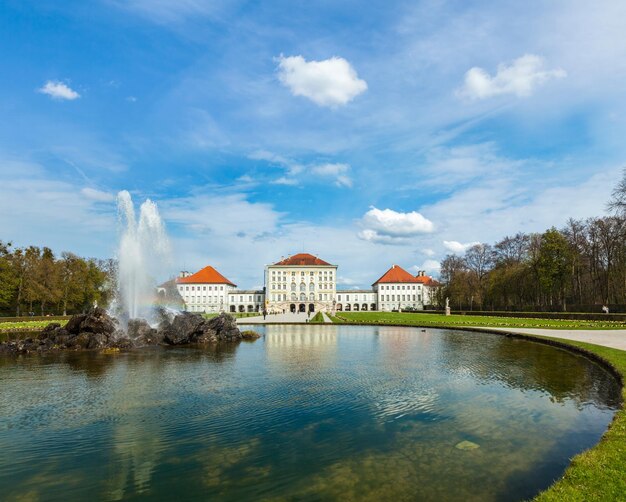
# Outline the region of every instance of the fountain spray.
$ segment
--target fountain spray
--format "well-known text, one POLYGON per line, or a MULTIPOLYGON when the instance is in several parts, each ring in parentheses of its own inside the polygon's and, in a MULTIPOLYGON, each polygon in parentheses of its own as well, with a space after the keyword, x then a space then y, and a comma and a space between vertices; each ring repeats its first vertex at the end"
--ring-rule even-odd
POLYGON ((136 218, 134 205, 130 193, 125 190, 118 193, 117 200, 119 217, 122 230, 118 250, 118 295, 116 301, 116 308, 118 317, 123 320, 143 318, 151 322, 154 313, 155 295, 156 287, 155 278, 163 274, 163 268, 170 260, 170 246, 163 222, 159 214, 157 205, 149 199, 142 203, 139 210, 139 219, 136 218))

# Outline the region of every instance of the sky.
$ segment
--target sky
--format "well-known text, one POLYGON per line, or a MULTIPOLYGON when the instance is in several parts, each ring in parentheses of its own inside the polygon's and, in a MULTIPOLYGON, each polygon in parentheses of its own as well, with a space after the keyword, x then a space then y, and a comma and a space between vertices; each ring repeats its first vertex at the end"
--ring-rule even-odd
POLYGON ((626 3, 622 0, 556 0, 517 2, 456 0, 386 1, 104 0, 3 0, 0 11, 0 239, 18 246, 37 245, 97 258, 115 257, 119 229, 116 194, 128 189, 137 205, 149 198, 157 204, 171 240, 172 258, 163 265, 162 278, 212 265, 242 288, 261 287, 263 267, 293 253, 308 252, 339 266, 338 287, 368 287, 393 264, 437 276, 439 263, 449 253, 460 253, 474 242, 491 243, 518 232, 540 232, 569 220, 601 215, 626 163, 626 3))

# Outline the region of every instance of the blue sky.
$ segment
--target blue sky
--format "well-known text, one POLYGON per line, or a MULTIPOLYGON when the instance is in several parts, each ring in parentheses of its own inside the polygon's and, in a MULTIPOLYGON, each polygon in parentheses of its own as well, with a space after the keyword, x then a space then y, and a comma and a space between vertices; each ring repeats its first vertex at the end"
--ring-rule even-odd
POLYGON ((195 270, 210 263, 244 288, 262 284, 262 266, 294 252, 309 251, 337 264, 343 287, 368 286, 394 262, 415 271, 425 268, 434 273, 445 254, 473 242, 490 242, 518 231, 542 231, 569 219, 600 215, 625 163, 626 4, 621 1, 531 1, 527 2, 471 1, 293 1, 139 0, 47 1, 7 0, 0 7, 0 238, 20 245, 37 244, 90 256, 109 257, 116 253, 116 192, 129 189, 137 203, 148 197, 157 202, 172 239, 173 257, 163 268, 164 277, 182 268, 195 270))

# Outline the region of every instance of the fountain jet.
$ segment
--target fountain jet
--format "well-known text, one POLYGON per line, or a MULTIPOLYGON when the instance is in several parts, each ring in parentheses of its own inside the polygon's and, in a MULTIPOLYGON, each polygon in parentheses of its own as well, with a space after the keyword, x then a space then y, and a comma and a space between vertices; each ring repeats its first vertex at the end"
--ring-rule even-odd
POLYGON ((117 316, 124 320, 142 318, 151 321, 155 302, 155 277, 163 274, 163 266, 169 262, 170 248, 164 225, 155 203, 148 199, 140 205, 138 221, 136 217, 134 205, 130 193, 125 190, 119 192, 117 197, 119 218, 122 228, 118 251, 118 297, 116 303, 117 316))

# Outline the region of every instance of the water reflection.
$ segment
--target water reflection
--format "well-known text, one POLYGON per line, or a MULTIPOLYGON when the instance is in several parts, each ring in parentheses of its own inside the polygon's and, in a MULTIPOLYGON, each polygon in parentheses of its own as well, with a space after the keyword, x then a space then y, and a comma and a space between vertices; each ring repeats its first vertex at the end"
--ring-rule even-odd
POLYGON ((159 500, 179 498, 234 500, 516 500, 531 497, 563 471, 570 457, 594 444, 610 422, 619 400, 619 386, 600 366, 563 350, 502 337, 452 331, 373 327, 304 326, 267 326, 263 338, 251 344, 206 348, 153 349, 120 354, 76 353, 0 359, 0 378, 4 385, 0 397, 0 482, 6 499, 159 500), (465 440, 479 447, 467 452, 454 447, 465 440))

